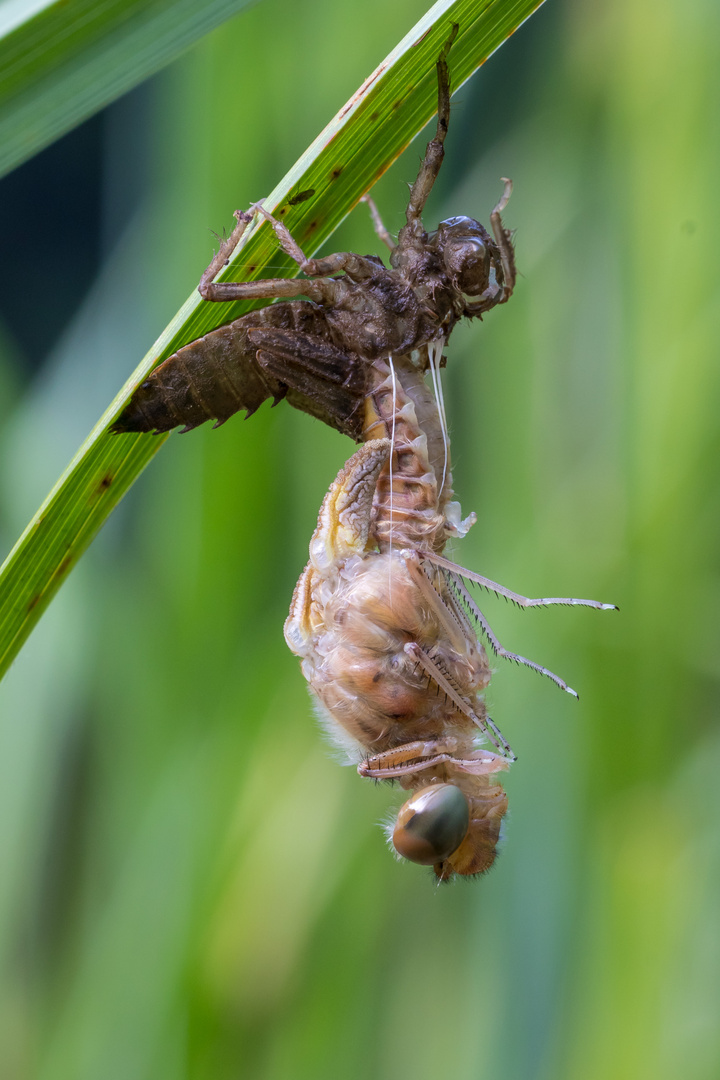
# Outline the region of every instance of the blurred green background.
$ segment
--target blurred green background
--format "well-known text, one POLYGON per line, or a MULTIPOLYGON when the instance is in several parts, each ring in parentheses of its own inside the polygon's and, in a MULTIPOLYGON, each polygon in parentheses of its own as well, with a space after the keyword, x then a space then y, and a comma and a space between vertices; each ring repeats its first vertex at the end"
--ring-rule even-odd
MULTIPOLYGON (((377 824, 401 797, 338 766, 316 727, 303 680, 281 630, 322 497, 351 444, 286 406, 168 442, 118 510, 42 620, 0 688, 0 1075, 3 1080, 229 1080, 233 1078, 502 1078, 506 1080, 715 1080, 720 1074, 720 835, 718 426, 720 10, 713 1, 558 0, 540 10, 455 97, 446 163, 425 222, 464 212, 486 221, 507 174, 516 182, 506 221, 515 228, 520 282, 511 304, 455 332, 445 381, 458 495, 480 522, 453 554, 461 562, 529 595, 580 595, 618 602, 620 614, 568 610, 519 612, 490 599, 483 607, 504 644, 556 670, 582 693, 579 705, 527 670, 500 665, 487 699, 519 757, 507 781, 511 804, 504 850, 488 878, 438 889, 424 869, 393 862, 377 824)), ((197 280, 231 211, 263 196, 426 8, 419 0, 365 1, 359 21, 343 5, 265 0, 203 40, 180 61, 1 183, 0 216, 6 236, 0 272, 0 539, 6 552, 100 413, 197 280), (39 320, 31 241, 42 232, 44 317, 39 320), (156 270, 169 253, 173 276, 156 270)), ((426 137, 422 136, 374 190, 388 227, 397 230, 426 137)), ((330 249, 378 250, 362 207, 335 233, 330 249)))

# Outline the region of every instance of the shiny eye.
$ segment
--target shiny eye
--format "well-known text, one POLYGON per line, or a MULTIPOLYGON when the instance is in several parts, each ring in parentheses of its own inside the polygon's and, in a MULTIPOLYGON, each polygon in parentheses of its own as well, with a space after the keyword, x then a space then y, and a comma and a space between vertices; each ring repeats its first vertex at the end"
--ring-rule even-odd
POLYGON ((409 860, 422 865, 432 865, 442 861, 456 851, 467 833, 469 822, 469 806, 465 795, 453 784, 438 784, 421 789, 404 804, 399 813, 392 838, 394 846, 400 855, 409 860))
POLYGON ((487 287, 490 263, 489 253, 484 244, 476 241, 471 245, 466 245, 464 249, 464 261, 458 277, 458 283, 462 291, 469 295, 476 295, 480 293, 487 287))
POLYGON ((471 296, 480 294, 487 287, 490 268, 490 254, 486 246, 479 238, 465 238, 461 241, 448 244, 445 249, 444 256, 447 269, 460 291, 471 296))

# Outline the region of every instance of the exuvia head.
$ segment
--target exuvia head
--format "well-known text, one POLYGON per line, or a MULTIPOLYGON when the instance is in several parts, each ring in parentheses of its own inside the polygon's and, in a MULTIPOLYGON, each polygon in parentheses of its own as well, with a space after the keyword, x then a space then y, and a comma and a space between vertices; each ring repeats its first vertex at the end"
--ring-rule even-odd
POLYGON ((461 216, 443 220, 430 240, 441 256, 448 276, 457 290, 468 297, 480 297, 491 283, 502 284, 502 268, 497 247, 488 233, 480 223, 469 217, 461 216))

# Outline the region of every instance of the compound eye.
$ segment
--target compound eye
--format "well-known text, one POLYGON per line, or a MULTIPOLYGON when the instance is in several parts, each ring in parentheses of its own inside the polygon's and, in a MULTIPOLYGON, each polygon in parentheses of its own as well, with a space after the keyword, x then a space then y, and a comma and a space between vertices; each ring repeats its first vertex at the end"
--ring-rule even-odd
POLYGON ((413 862, 423 865, 432 865, 442 861, 455 852, 466 835, 469 825, 469 806, 466 796, 453 784, 438 784, 424 788, 417 792, 404 804, 399 813, 392 838, 394 846, 400 855, 413 862))
POLYGON ((470 296, 478 295, 484 291, 488 284, 490 268, 490 255, 485 245, 480 240, 473 240, 464 242, 458 254, 458 265, 456 277, 457 284, 461 291, 470 296))

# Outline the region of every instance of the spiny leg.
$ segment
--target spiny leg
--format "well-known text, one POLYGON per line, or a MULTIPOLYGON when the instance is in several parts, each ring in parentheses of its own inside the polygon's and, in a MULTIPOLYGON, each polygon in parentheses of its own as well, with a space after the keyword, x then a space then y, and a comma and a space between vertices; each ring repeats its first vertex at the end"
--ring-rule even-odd
POLYGON ((236 220, 236 225, 229 236, 222 241, 217 252, 202 276, 198 288, 201 295, 206 299, 215 299, 208 292, 213 293, 213 280, 216 276, 229 262, 231 256, 255 215, 251 212, 247 213, 239 210, 233 213, 236 220))
POLYGON ((284 224, 265 211, 261 203, 256 203, 249 213, 235 211, 237 225, 230 236, 222 243, 218 252, 202 276, 198 290, 206 301, 225 302, 243 299, 266 299, 307 297, 315 303, 333 304, 337 300, 343 285, 330 276, 343 270, 354 272, 356 277, 370 276, 377 268, 361 257, 350 253, 341 253, 322 260, 308 260, 284 224), (292 278, 270 278, 249 282, 216 282, 211 279, 228 263, 229 258, 256 211, 270 221, 285 251, 312 280, 292 278))
POLYGON ((456 757, 458 740, 451 738, 426 741, 414 741, 370 757, 357 766, 360 776, 378 779, 391 779, 401 776, 420 772, 444 763, 451 763, 463 772, 479 775, 490 773, 507 768, 507 760, 488 751, 476 751, 466 758, 456 757))
POLYGON ((405 653, 417 662, 460 711, 485 732, 492 743, 511 760, 515 761, 516 757, 508 743, 490 717, 480 718, 471 707, 452 685, 443 672, 423 649, 416 642, 409 642, 404 647, 405 653))
MULTIPOLYGON (((337 291, 337 283, 331 280, 310 282, 292 278, 262 278, 257 281, 212 281, 222 268, 228 265, 231 256, 250 222, 258 211, 287 233, 288 243, 294 246, 302 260, 307 261, 285 226, 263 211, 260 203, 256 203, 248 213, 236 209, 234 216, 237 224, 227 239, 222 241, 214 258, 203 274, 197 290, 204 299, 220 303, 230 300, 291 298, 306 296, 315 302, 333 298, 337 291)), ((283 243, 286 253, 298 261, 295 255, 283 243)))
POLYGON ((457 745, 457 739, 450 737, 445 739, 423 740, 416 740, 369 757, 358 765, 358 772, 361 776, 377 779, 388 779, 417 772, 450 760, 457 745))
POLYGON ((493 233, 500 252, 503 270, 504 284, 503 297, 500 303, 504 303, 511 297, 516 281, 516 270, 514 252, 510 231, 503 226, 501 215, 509 200, 512 190, 512 181, 507 178, 502 178, 505 187, 502 196, 491 213, 490 218, 493 233))
POLYGON ((229 237, 221 243, 220 248, 203 274, 197 289, 205 300, 213 302, 226 302, 247 298, 293 298, 304 295, 316 302, 324 297, 323 283, 315 282, 311 287, 308 283, 292 279, 277 278, 262 279, 252 282, 216 282, 212 280, 228 263, 229 259, 254 216, 257 206, 253 206, 249 212, 235 211, 236 225, 229 237))
POLYGON ((441 168, 444 155, 444 143, 448 129, 450 113, 450 83, 447 62, 447 55, 459 29, 458 24, 453 24, 452 31, 437 61, 438 97, 437 127, 435 136, 428 145, 417 177, 412 187, 406 213, 407 224, 401 232, 399 239, 400 244, 406 228, 413 234, 416 230, 414 226, 420 223, 422 212, 441 168))
POLYGON ((453 612, 447 606, 430 580, 418 557, 413 553, 412 557, 406 557, 405 562, 410 575, 441 624, 444 630, 449 642, 456 651, 462 652, 466 645, 462 625, 458 623, 453 612))
POLYGON ((498 249, 502 273, 497 273, 496 279, 491 282, 476 302, 466 303, 465 311, 468 316, 480 316, 497 305, 508 301, 513 292, 516 280, 516 270, 514 250, 511 231, 504 227, 501 216, 509 200, 512 190, 512 181, 503 177, 504 187, 503 194, 491 213, 491 225, 498 249))
POLYGON ((562 689, 578 699, 580 695, 563 680, 548 669, 518 654, 514 654, 502 647, 483 614, 467 590, 458 576, 447 573, 447 579, 449 584, 458 591, 460 596, 478 622, 490 645, 496 655, 528 667, 542 675, 546 676, 562 689))
POLYGON ((282 248, 302 270, 309 261, 285 224, 277 219, 264 207, 263 202, 259 201, 253 205, 252 210, 258 213, 268 221, 276 234, 282 248))
POLYGON ((312 282, 306 279, 279 278, 277 279, 263 279, 253 282, 210 282, 202 295, 205 300, 216 302, 225 302, 243 299, 273 299, 277 298, 294 299, 300 297, 306 297, 316 303, 323 302, 327 291, 331 296, 333 283, 329 278, 324 282, 312 282))
POLYGON ((572 598, 529 598, 516 593, 481 575, 468 570, 433 552, 424 551, 418 553, 422 559, 430 562, 447 571, 478 584, 489 591, 503 597, 523 608, 543 606, 582 606, 602 610, 618 610, 616 605, 603 603, 591 600, 572 598))
POLYGON ((396 244, 383 222, 376 204, 369 194, 365 194, 360 200, 366 203, 369 209, 375 232, 381 241, 387 245, 391 252, 395 250, 396 244))
POLYGON ((354 253, 346 252, 335 253, 319 259, 308 259, 293 237, 285 224, 277 219, 260 202, 255 204, 252 209, 262 215, 271 225, 284 251, 295 261, 302 272, 309 278, 323 277, 344 272, 348 273, 354 280, 361 280, 377 274, 378 264, 354 253))

